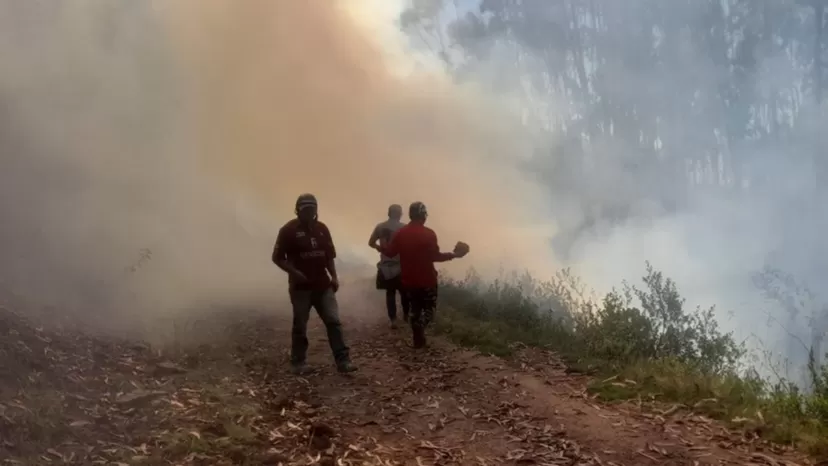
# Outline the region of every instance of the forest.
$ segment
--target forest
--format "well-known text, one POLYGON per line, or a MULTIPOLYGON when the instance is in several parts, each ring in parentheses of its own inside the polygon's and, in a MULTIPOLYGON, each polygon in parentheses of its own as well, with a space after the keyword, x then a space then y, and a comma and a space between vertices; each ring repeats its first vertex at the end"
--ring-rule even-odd
POLYGON ((607 0, 484 0, 480 1, 416 0, 401 14, 398 24, 416 46, 435 54, 458 81, 481 81, 495 91, 517 95, 524 109, 524 121, 539 137, 528 169, 549 189, 549 208, 563 228, 552 243, 557 255, 565 259, 577 256, 582 238, 599 238, 634 220, 668 218, 691 213, 694 232, 728 238, 723 254, 738 262, 738 249, 746 243, 755 244, 750 254, 754 261, 737 270, 774 308, 761 316, 782 333, 781 352, 800 366, 810 354, 820 360, 822 335, 828 328, 828 312, 819 291, 826 280, 824 226, 828 220, 825 202, 828 168, 824 151, 826 43, 824 36, 826 2, 819 0, 700 0, 615 2, 607 0))

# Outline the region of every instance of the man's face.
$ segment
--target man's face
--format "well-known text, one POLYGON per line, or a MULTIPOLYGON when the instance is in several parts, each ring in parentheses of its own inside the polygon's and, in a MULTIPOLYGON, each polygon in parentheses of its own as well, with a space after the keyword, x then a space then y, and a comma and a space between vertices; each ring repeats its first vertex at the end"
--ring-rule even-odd
POLYGON ((304 223, 308 223, 312 221, 316 217, 317 213, 317 206, 304 206, 299 210, 297 214, 300 221, 304 223))

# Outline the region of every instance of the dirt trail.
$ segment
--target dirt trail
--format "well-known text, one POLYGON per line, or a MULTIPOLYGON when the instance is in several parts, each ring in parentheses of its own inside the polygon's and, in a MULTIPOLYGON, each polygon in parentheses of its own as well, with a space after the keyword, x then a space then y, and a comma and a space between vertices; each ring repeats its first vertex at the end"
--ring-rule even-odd
POLYGON ((335 373, 322 327, 314 317, 309 362, 319 370, 303 379, 288 375, 286 364, 289 342, 289 322, 252 313, 236 313, 219 322, 210 344, 166 358, 141 345, 98 340, 76 335, 55 334, 31 328, 5 312, 0 329, 0 357, 6 369, 0 375, 0 459, 15 464, 150 464, 505 465, 516 464, 581 465, 807 464, 803 459, 776 454, 767 446, 728 432, 714 422, 676 410, 656 415, 633 405, 605 406, 584 395, 584 378, 568 374, 553 355, 527 350, 510 362, 461 350, 435 338, 427 351, 413 352, 405 330, 392 331, 383 324, 367 325, 345 320, 348 339, 360 371, 351 377, 335 373))
POLYGON ((805 464, 802 459, 777 454, 767 445, 728 431, 713 421, 676 410, 654 414, 633 405, 608 406, 597 403, 585 394, 585 378, 567 374, 564 366, 552 355, 526 349, 512 363, 457 348, 438 339, 422 354, 411 350, 405 330, 393 332, 381 326, 360 329, 352 336, 353 350, 363 369, 358 376, 344 378, 332 372, 324 336, 315 340, 311 360, 326 368, 319 375, 308 377, 307 395, 319 404, 335 407, 337 415, 364 427, 363 434, 376 440, 376 444, 396 452, 396 460, 403 464, 473 464, 488 465, 511 464, 686 465, 701 464, 805 464))

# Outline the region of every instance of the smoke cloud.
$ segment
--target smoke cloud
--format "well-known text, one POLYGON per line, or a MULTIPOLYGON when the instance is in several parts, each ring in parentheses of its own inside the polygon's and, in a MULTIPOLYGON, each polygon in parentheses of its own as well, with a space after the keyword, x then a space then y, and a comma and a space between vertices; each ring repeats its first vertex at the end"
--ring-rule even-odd
POLYGON ((104 1, 42 2, 19 0, 0 5, 0 50, 5 62, 0 81, 0 128, 3 153, 0 174, 0 279, 4 300, 20 308, 48 307, 103 330, 136 330, 138 321, 151 327, 170 318, 220 306, 284 306, 284 275, 270 263, 270 252, 279 226, 291 217, 296 195, 312 191, 320 200, 320 216, 332 229, 346 273, 377 260, 365 244, 375 223, 383 220, 388 204, 424 201, 444 250, 460 239, 471 244, 473 254, 450 270, 459 273, 471 265, 492 272, 502 265, 546 271, 555 268, 546 253, 549 227, 538 222, 541 189, 517 169, 518 161, 532 152, 530 142, 507 103, 494 101, 472 86, 458 87, 437 70, 415 66, 401 39, 393 37, 390 18, 400 12, 378 2, 313 0, 297 2, 210 0, 171 2, 104 1))
MULTIPOLYGON (((717 134, 730 116, 718 91, 730 76, 688 37, 687 18, 705 18, 704 2, 686 2, 658 10, 662 29, 639 35, 636 18, 648 17, 653 4, 619 10, 610 2, 591 2, 615 22, 597 24, 605 57, 582 70, 604 94, 595 108, 581 106, 544 73, 550 62, 570 63, 571 57, 533 49, 533 39, 552 32, 515 29, 511 37, 486 36, 471 44, 471 51, 491 50, 464 64, 462 86, 446 74, 438 57, 410 48, 396 21, 407 0, 195 0, 146 2, 98 0, 63 2, 16 0, 0 3, 0 148, 0 302, 24 310, 42 308, 105 331, 135 331, 156 336, 171 318, 197 319, 213 307, 262 307, 287 311, 284 276, 269 260, 278 226, 292 217, 295 196, 310 191, 320 199, 320 215, 335 235, 342 272, 351 281, 372 275, 376 254, 364 243, 390 203, 426 202, 444 250, 460 239, 471 244, 471 255, 447 266, 449 273, 462 274, 469 265, 492 274, 500 267, 528 269, 543 278, 562 265, 571 266, 600 292, 641 275, 645 259, 674 279, 691 306, 718 305, 721 325, 796 360, 792 340, 810 341, 807 316, 790 316, 779 304, 765 300, 752 279, 764 266, 778 267, 818 291, 827 276, 817 257, 824 255, 824 194, 815 189, 812 154, 823 142, 817 115, 801 97, 808 68, 791 50, 766 50, 758 55, 751 112, 753 128, 788 127, 784 141, 726 142, 717 134), (633 103, 640 114, 672 115, 641 134, 659 137, 643 142, 631 115, 612 115, 612 131, 586 133, 578 118, 615 111, 603 102, 633 103), (651 68, 636 66, 632 56, 652 46, 668 63, 651 68), (680 173, 666 160, 686 159, 688 169, 680 173), (694 115, 673 115, 692 101, 694 115)), ((364 312, 366 298, 377 294, 346 282, 341 294, 344 314, 364 312)), ((805 307, 820 310, 827 299, 817 293, 805 307)), ((575 13, 558 9, 550 13, 566 18, 575 13)), ((474 11, 476 2, 459 2, 474 11)))
POLYGON ((475 264, 492 268, 505 260, 515 265, 543 255, 543 236, 531 237, 519 229, 531 224, 541 191, 517 170, 516 158, 531 153, 531 145, 522 142, 517 118, 499 117, 505 110, 472 89, 460 89, 439 73, 413 72, 401 77, 391 48, 355 26, 354 12, 343 9, 351 2, 234 2, 216 0, 171 5, 168 16, 178 55, 185 64, 184 80, 193 112, 190 116, 205 170, 255 199, 262 210, 275 217, 291 211, 296 194, 309 191, 319 196, 321 217, 329 222, 341 244, 355 246, 372 258, 373 252, 363 247, 374 224, 382 220, 388 204, 420 200, 430 207, 430 223, 441 235, 445 248, 462 239, 474 245, 475 264))
MULTIPOLYGON (((621 7, 610 0, 589 2, 464 2, 472 13, 480 7, 496 11, 459 18, 444 28, 472 56, 462 65, 465 78, 522 90, 522 104, 536 124, 546 128, 546 145, 531 162, 532 172, 548 189, 544 210, 556 223, 553 245, 558 263, 569 266, 601 293, 626 280, 638 285, 646 261, 675 281, 689 308, 717 306, 719 324, 755 349, 776 351, 777 361, 785 359, 801 367, 815 335, 825 334, 828 298, 821 285, 826 282, 824 226, 826 217, 824 178, 824 112, 815 105, 811 86, 814 28, 812 7, 784 2, 704 1, 663 3, 646 1, 621 7), (794 277, 796 283, 757 284, 757 276, 771 268, 794 277), (782 295, 768 300, 764 288, 772 288, 782 295), (796 35, 785 29, 786 24, 797 24, 796 35)), ((454 19, 447 1, 447 19, 454 19)))

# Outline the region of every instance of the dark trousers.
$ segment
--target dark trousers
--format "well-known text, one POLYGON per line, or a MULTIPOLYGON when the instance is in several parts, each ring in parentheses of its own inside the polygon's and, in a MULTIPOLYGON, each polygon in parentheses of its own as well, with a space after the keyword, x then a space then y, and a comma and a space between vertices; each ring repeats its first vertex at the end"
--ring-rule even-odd
POLYGON ((413 346, 420 349, 426 345, 425 329, 433 321, 437 305, 438 291, 435 286, 434 288, 418 288, 408 289, 404 292, 407 294, 410 305, 410 310, 411 314, 410 319, 413 336, 413 346))
POLYGON ((403 318, 407 321, 409 317, 410 306, 407 294, 401 288, 400 277, 399 275, 391 279, 385 279, 380 271, 378 271, 376 283, 379 290, 385 290, 386 294, 386 305, 388 316, 391 321, 395 321, 397 316, 397 309, 396 296, 398 292, 400 296, 400 302, 403 312, 403 318))
POLYGON ((338 313, 338 305, 335 294, 330 288, 325 290, 290 290, 290 297, 293 309, 291 364, 297 365, 305 363, 308 348, 307 327, 311 308, 314 308, 326 327, 328 339, 335 361, 340 364, 349 360, 349 348, 346 344, 344 339, 341 322, 338 313))
POLYGON ((397 288, 388 288, 386 291, 386 305, 389 319, 392 321, 396 321, 397 313, 396 296, 399 292, 400 298, 400 302, 403 313, 403 320, 409 321, 410 305, 407 295, 401 290, 397 288))

